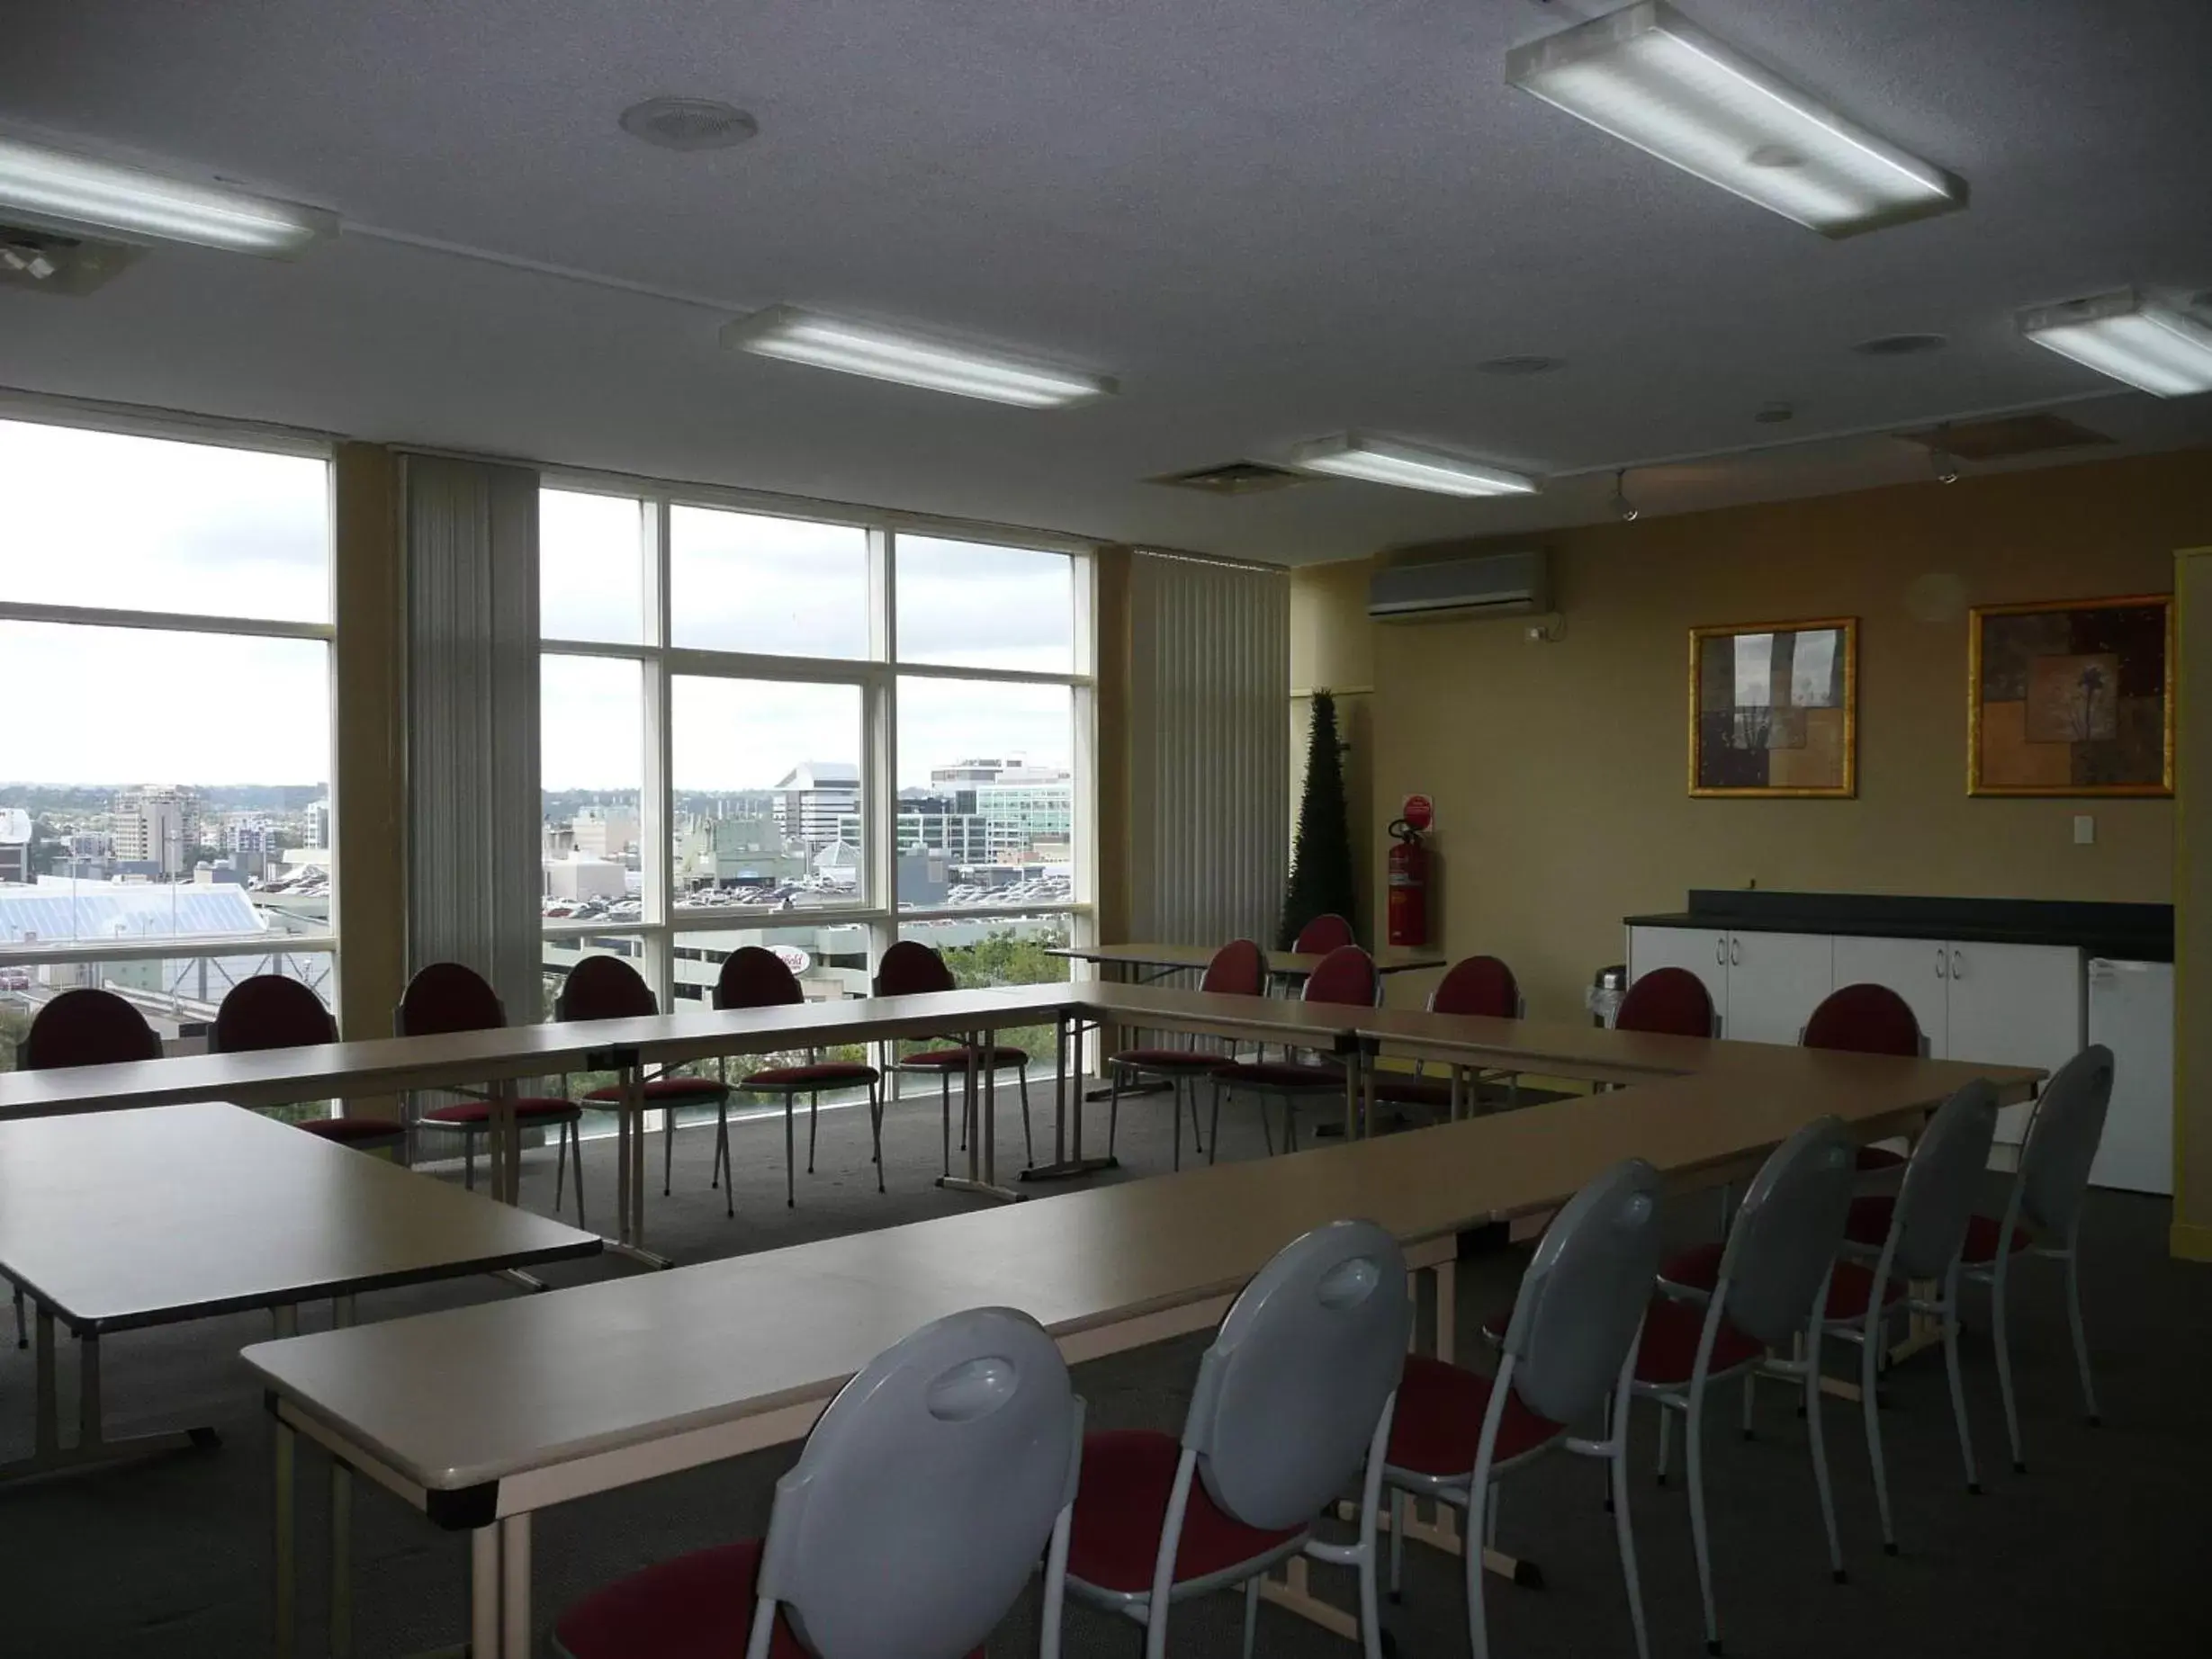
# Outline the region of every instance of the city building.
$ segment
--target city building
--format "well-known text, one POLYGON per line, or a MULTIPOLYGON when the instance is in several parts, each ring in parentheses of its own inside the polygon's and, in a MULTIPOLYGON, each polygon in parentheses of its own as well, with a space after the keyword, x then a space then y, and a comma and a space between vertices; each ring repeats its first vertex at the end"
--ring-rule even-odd
POLYGON ((635 851, 641 829, 637 813, 622 808, 593 808, 578 813, 571 821, 571 846, 576 852, 619 863, 635 851))
MULTIPOLYGON (((923 794, 918 792, 904 792, 895 823, 895 847, 901 855, 915 852, 937 854, 957 864, 986 862, 993 856, 987 822, 976 811, 973 791, 963 791, 955 795, 923 794)), ((838 828, 839 838, 858 845, 861 838, 861 818, 856 812, 841 818, 838 828)))
POLYGON ((625 897, 627 891, 627 871, 619 864, 578 850, 561 859, 547 859, 544 865, 544 892, 548 897, 568 901, 625 897))
POLYGON ((194 792, 172 786, 149 786, 117 799, 111 824, 115 856, 120 861, 150 865, 154 873, 164 877, 186 874, 198 837, 198 801, 194 792))
POLYGON ((33 821, 30 814, 21 809, 0 807, 0 884, 28 883, 31 879, 31 851, 33 836, 33 821))
POLYGON ((807 761, 792 769, 774 789, 776 819, 787 840, 797 843, 808 855, 839 839, 840 820, 859 812, 860 794, 859 768, 850 763, 807 761))
POLYGON ((1074 794, 1072 775, 1064 769, 1010 766, 989 782, 978 782, 975 788, 976 812, 985 822, 991 859, 1003 863, 1040 862, 1066 857, 1072 836, 1074 794))

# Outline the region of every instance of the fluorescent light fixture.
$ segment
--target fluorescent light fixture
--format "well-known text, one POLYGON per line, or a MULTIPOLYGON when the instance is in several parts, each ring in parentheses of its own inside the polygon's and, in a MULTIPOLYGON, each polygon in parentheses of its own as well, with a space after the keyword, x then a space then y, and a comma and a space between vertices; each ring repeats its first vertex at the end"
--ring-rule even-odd
POLYGON ((1114 393, 1119 389, 1111 379, 1028 362, 875 326, 822 316, 787 306, 776 306, 731 322, 720 331, 724 345, 762 355, 918 387, 1033 408, 1063 407, 1114 393))
POLYGON ((2162 397, 2178 397, 2212 390, 2212 329, 2179 311, 2142 299, 2131 290, 2021 312, 2018 323, 2022 333, 2037 344, 2113 378, 2162 397))
POLYGON ((1404 443, 1349 433, 1299 444, 1293 453, 1294 462, 1303 469, 1377 483, 1462 497, 1489 497, 1535 493, 1540 485, 1533 479, 1466 458, 1404 443))
POLYGON ((337 226, 334 214, 215 185, 194 183, 0 136, 0 211, 54 229, 95 228, 130 237, 192 244, 275 258, 294 256, 337 226))
POLYGON ((1691 24, 1663 0, 1640 2, 1514 49, 1507 58, 1507 82, 1695 175, 1833 238, 1964 207, 1965 184, 1829 110, 1805 93, 1691 24))

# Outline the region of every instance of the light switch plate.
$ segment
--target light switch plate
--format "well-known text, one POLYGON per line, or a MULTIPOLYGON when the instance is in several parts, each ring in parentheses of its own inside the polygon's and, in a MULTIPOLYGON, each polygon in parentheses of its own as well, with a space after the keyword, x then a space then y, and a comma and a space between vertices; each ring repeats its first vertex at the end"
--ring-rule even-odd
POLYGON ((2073 838, 2074 844, 2085 846, 2095 844, 2095 821, 2092 815, 2079 814, 2073 817, 2073 838))

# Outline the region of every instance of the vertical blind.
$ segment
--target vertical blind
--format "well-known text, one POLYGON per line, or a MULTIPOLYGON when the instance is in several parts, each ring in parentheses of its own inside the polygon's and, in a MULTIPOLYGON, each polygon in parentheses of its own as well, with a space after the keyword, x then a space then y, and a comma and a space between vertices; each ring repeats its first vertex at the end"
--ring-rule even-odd
POLYGON ((1283 571, 1139 552, 1132 559, 1130 695, 1131 935, 1137 939, 1212 946, 1242 936, 1270 945, 1287 873, 1285 823, 1288 785, 1289 582, 1283 571))
POLYGON ((405 464, 408 598, 409 959, 410 971, 439 959, 459 961, 486 976, 504 1000, 511 1024, 540 1018, 541 820, 536 552, 538 476, 532 469, 414 455, 405 464))

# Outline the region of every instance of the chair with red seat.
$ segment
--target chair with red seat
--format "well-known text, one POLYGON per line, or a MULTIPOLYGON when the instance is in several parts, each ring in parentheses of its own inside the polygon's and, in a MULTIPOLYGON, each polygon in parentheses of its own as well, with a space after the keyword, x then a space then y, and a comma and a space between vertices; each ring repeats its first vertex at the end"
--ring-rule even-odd
MULTIPOLYGON (((621 957, 601 955, 584 957, 571 967, 554 1002, 553 1019, 562 1022, 655 1017, 659 1011, 657 999, 631 963, 621 957)), ((664 1068, 641 1081, 643 1106, 663 1113, 664 1197, 670 1195, 675 1114, 684 1106, 715 1106, 725 1125, 728 1088, 716 1080, 674 1073, 664 1068)), ((587 1105, 619 1112, 624 1107, 624 1087, 619 1082, 593 1089, 582 1098, 587 1105)))
MULTIPOLYGON (((449 961, 430 964, 418 971, 409 982, 394 1018, 398 1036, 409 1037, 504 1028, 508 1022, 503 1002, 484 978, 464 964, 449 961)), ((570 1156, 575 1158, 578 1223, 585 1224, 580 1130, 582 1108, 564 1097, 517 1096, 511 1101, 517 1127, 555 1130, 560 1148, 554 1203, 559 1209, 570 1156)), ((470 1091, 470 1098, 458 1103, 435 1107, 419 1115, 419 1125, 462 1135, 464 1153, 464 1186, 472 1190, 476 1145, 492 1131, 493 1097, 470 1091)))
POLYGON ((1407 1359, 1382 1478, 1392 1493, 1391 1589, 1397 1594, 1407 1497, 1440 1501, 1467 1511, 1463 1559, 1473 1659, 1488 1659, 1481 1543, 1494 1531, 1493 1483, 1548 1450, 1562 1449, 1609 1462, 1617 1542, 1640 1659, 1649 1656, 1630 1517, 1625 1458, 1630 1400, 1641 1330, 1659 1260, 1660 1177, 1650 1164, 1631 1158, 1587 1184, 1553 1218, 1525 1271, 1506 1330, 1495 1378, 1418 1355, 1407 1359), (1571 1428, 1604 1410, 1607 1414, 1605 1439, 1585 1439, 1571 1428))
MULTIPOLYGON (((750 1093, 780 1096, 783 1100, 786 1134, 787 1208, 796 1205, 793 1109, 797 1093, 808 1093, 810 1105, 808 1173, 814 1171, 820 1092, 835 1088, 863 1087, 867 1089, 879 1192, 884 1191, 880 1130, 879 1072, 875 1067, 858 1062, 823 1061, 812 1053, 804 1063, 766 1068, 742 1075, 734 1087, 750 1093)), ((751 945, 731 954, 722 964, 713 995, 716 1009, 751 1009, 801 1005, 805 994, 790 967, 774 951, 751 945)), ((717 1170, 733 1185, 725 1111, 718 1124, 717 1170)))
POLYGON ((1745 1194, 1731 1231, 1706 1287, 1669 1282, 1664 1268, 1646 1314, 1632 1392, 1660 1406, 1659 1480, 1666 1481, 1672 1417, 1678 1411, 1685 1417, 1690 1516, 1709 1654, 1722 1652, 1713 1591, 1704 1490, 1703 1418, 1709 1384, 1733 1375, 1787 1377, 1802 1385, 1812 1466, 1835 1582, 1845 1581, 1821 1425, 1821 1342, 1829 1283, 1855 1180, 1854 1148, 1839 1119, 1830 1116, 1806 1125, 1768 1156, 1745 1194), (1795 1359, 1780 1357, 1794 1338, 1804 1345, 1795 1359))
MULTIPOLYGON (((338 1041, 337 1025, 318 994, 301 981, 275 974, 259 974, 236 983, 224 997, 210 1033, 210 1052, 222 1054, 332 1044, 338 1041)), ((404 1159, 406 1125, 397 1117, 342 1114, 296 1123, 298 1128, 325 1139, 366 1152, 393 1150, 404 1159)))
MULTIPOLYGON (((1199 1143, 1197 1081, 1234 1062, 1234 1053, 1200 1045, 1194 1036, 1185 1047, 1150 1047, 1121 1051, 1108 1057, 1106 1063, 1110 1084, 1109 1154, 1113 1152, 1120 1098, 1125 1083, 1153 1078, 1167 1081, 1171 1091, 1171 1121, 1174 1132, 1173 1167, 1180 1170, 1181 1112, 1185 1082, 1191 1083, 1190 1100, 1195 1152, 1203 1152, 1206 1147, 1199 1143)), ((1253 996, 1265 994, 1265 955, 1254 941, 1238 938, 1220 947, 1209 963, 1198 989, 1204 993, 1253 996)))
POLYGON ((1834 1267, 1825 1314, 1826 1332, 1859 1345, 1863 1413, 1886 1554, 1897 1555, 1876 1404, 1876 1380, 1890 1315, 1900 1310, 1933 1317, 1939 1323, 1960 1451, 1970 1493, 1981 1492, 1972 1446, 1958 1351, 1958 1284, 1974 1193, 1993 1143, 1997 1109, 1995 1090, 1983 1079, 1962 1087, 1938 1109, 1915 1145, 1879 1245, 1855 1260, 1847 1224, 1846 1257, 1834 1267), (1933 1285, 1932 1296, 1915 1287, 1933 1285))
MULTIPOLYGON (((1969 1216, 1961 1253, 1961 1276, 1989 1285, 1992 1297, 1992 1337, 2014 1471, 2026 1472, 2010 1359, 2008 1330, 2010 1263, 2015 1256, 2029 1254, 2064 1262, 2069 1323, 2087 1418, 2091 1424, 2100 1422, 2080 1307, 2078 1237, 2082 1208, 2111 1095, 2115 1062, 2109 1048, 2092 1045, 2060 1068, 2045 1087, 2030 1121, 2004 1212, 2001 1217, 1969 1216)), ((1848 1231, 1854 1244, 1879 1248, 1893 1222, 1895 1200, 1871 1195, 1854 1203, 1848 1231)))
POLYGON ((1261 1580, 1274 1565, 1301 1556, 1355 1570, 1359 1589, 1358 1633, 1367 1659, 1382 1654, 1376 1579, 1378 1509, 1382 1460, 1413 1314, 1403 1254, 1391 1235, 1371 1222, 1342 1221, 1314 1229, 1281 1250, 1239 1294, 1201 1361, 1180 1439, 1152 1430, 1099 1433, 1086 1437, 1068 1555, 1067 1588, 1075 1596, 1145 1624, 1146 1659, 1163 1659, 1173 1603, 1241 1584, 1245 1592, 1244 1654, 1252 1655, 1261 1580), (1326 1544, 1314 1538, 1314 1523, 1357 1475, 1362 1478, 1357 1544, 1326 1544))
MULTIPOLYGON (((120 996, 100 988, 83 987, 65 991, 40 1006, 17 1051, 17 1065, 25 1072, 160 1059, 161 1041, 138 1009, 120 996)), ((21 1349, 29 1347, 23 1290, 17 1284, 13 1294, 21 1349)))
MULTIPOLYGON (((940 1045, 899 1058, 894 1044, 891 1071, 935 1077, 940 1083, 944 1170, 950 1175, 952 1156, 950 1086, 954 1075, 967 1076, 971 1062, 977 1072, 1014 1070, 1018 1076, 1026 1156, 1033 1162, 1028 1076, 1030 1057, 1025 1049, 992 1040, 981 1045, 940 1045)), ((884 997, 944 992, 958 989, 950 969, 938 951, 916 940, 900 940, 888 946, 880 961, 873 983, 874 995, 884 997)), ((965 1147, 968 1119, 979 1108, 977 1101, 967 1101, 962 1121, 962 1143, 965 1147)))
MULTIPOLYGON (((1801 1033, 1800 1045, 1805 1047, 1911 1058, 1927 1056, 1929 1042, 1910 1006, 1893 989, 1875 983, 1862 982, 1838 988, 1818 1005, 1801 1033)), ((1883 1147, 1861 1146, 1857 1164, 1863 1174, 1891 1173, 1905 1166, 1905 1156, 1883 1147)))
POLYGON ((1630 987, 1616 1011, 1613 1028, 1617 1030, 1708 1038, 1718 1036, 1718 1020, 1709 991, 1696 974, 1686 969, 1669 966, 1655 969, 1640 976, 1630 987))
POLYGON ((1323 956, 1356 942, 1352 923, 1338 913, 1326 912, 1311 919, 1298 930, 1290 947, 1293 954, 1323 956))
MULTIPOLYGON (((1235 1062, 1212 1071, 1213 1095, 1209 1129, 1209 1161, 1218 1155, 1220 1107, 1224 1095, 1241 1089, 1263 1096, 1261 1120, 1271 1154, 1274 1140, 1266 1122, 1265 1101, 1271 1098, 1281 1101, 1286 1150, 1296 1151, 1296 1102, 1300 1099, 1343 1094, 1347 1085, 1344 1069, 1334 1060, 1305 1062, 1235 1062)), ((1356 945, 1345 945, 1328 953, 1307 978, 1300 1000, 1312 1005, 1344 1005, 1371 1009, 1380 1001, 1380 982, 1372 959, 1356 945)))
MULTIPOLYGON (((1526 1005, 1510 967, 1498 957, 1477 955, 1454 964, 1432 990, 1425 1005, 1430 1013, 1513 1019, 1524 1018, 1526 1005)), ((1452 1067, 1444 1080, 1428 1078, 1420 1062, 1412 1072, 1379 1069, 1374 1075, 1375 1099, 1383 1105, 1420 1107, 1450 1114, 1463 1100, 1459 1086, 1463 1067, 1452 1067)), ((1511 1073, 1476 1073, 1477 1088, 1482 1075, 1508 1076, 1509 1102, 1517 1099, 1517 1077, 1511 1073)))
POLYGON ((1079 1473, 1083 1410, 1052 1338, 1028 1314, 1002 1307, 956 1313, 922 1328, 884 1352, 841 1389, 814 1427, 794 1466, 777 1482, 765 1538, 713 1547, 652 1565, 591 1593, 561 1615, 552 1646, 562 1659, 983 1659, 985 1640, 1016 1604, 1042 1558, 1045 1573, 1039 1651, 1057 1659, 1072 1512, 1079 1473))

